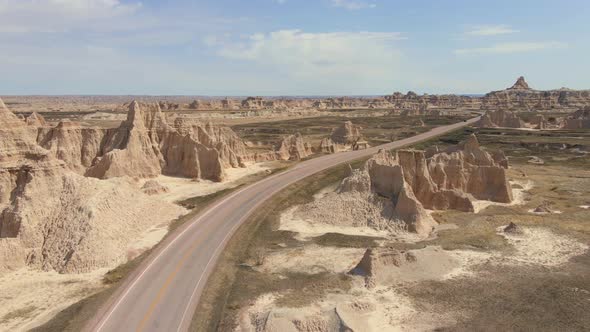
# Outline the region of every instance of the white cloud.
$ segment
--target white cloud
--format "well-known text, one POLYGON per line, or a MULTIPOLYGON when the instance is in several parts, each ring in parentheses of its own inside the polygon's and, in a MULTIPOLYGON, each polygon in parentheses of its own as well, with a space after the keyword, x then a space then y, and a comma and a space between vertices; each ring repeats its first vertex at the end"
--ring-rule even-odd
POLYGON ((3 18, 0 21, 0 32, 11 33, 50 32, 66 31, 77 26, 83 26, 96 21, 112 19, 131 14, 137 11, 143 5, 139 2, 135 2, 123 3, 118 0, 0 0, 0 14, 3 18))
POLYGON ((255 34, 242 41, 226 42, 219 46, 218 54, 227 59, 247 61, 260 65, 267 71, 286 76, 296 81, 305 82, 335 87, 372 83, 391 80, 399 65, 402 52, 395 46, 397 40, 405 39, 399 32, 346 32, 306 33, 300 30, 281 30, 265 34, 255 34))
POLYGON ((520 32, 512 28, 508 25, 482 25, 478 26, 472 27, 472 29, 464 33, 467 35, 474 36, 492 36, 497 35, 510 34, 520 32))
POLYGON ((458 55, 481 54, 506 54, 527 52, 543 50, 550 49, 555 49, 566 48, 567 44, 559 42, 513 42, 509 43, 501 43, 493 45, 489 47, 476 48, 458 49, 453 52, 458 55))
POLYGON ((371 8, 376 8, 376 4, 363 1, 340 0, 339 0, 331 0, 331 4, 335 7, 344 8, 348 10, 357 10, 371 8))

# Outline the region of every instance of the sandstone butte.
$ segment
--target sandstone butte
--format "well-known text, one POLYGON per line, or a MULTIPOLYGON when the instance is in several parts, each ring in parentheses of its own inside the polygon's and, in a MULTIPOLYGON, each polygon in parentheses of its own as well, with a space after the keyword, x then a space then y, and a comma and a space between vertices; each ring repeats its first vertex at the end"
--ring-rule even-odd
POLYGON ((249 157, 245 146, 239 137, 229 128, 200 123, 184 118, 166 119, 158 104, 142 104, 133 101, 128 107, 128 118, 117 128, 112 129, 92 128, 83 128, 79 124, 63 122, 55 127, 44 127, 39 130, 39 145, 51 152, 58 159, 64 160, 69 168, 80 174, 103 179, 123 176, 142 177, 153 177, 161 174, 221 181, 225 178, 224 168, 243 166, 249 157))
POLYGON ((369 146, 367 142, 362 139, 362 127, 354 124, 350 121, 345 121, 338 127, 333 129, 330 137, 325 138, 320 142, 319 151, 323 153, 334 153, 351 149, 355 150, 367 148, 369 146))
POLYGON ((305 142, 303 136, 299 133, 298 133, 284 137, 276 149, 277 159, 282 160, 299 160, 304 159, 312 155, 313 153, 311 145, 307 142, 305 142))
POLYGON ((401 221, 405 222, 409 231, 424 234, 430 233, 435 223, 425 209, 440 210, 453 209, 470 212, 474 212, 473 199, 507 203, 512 201, 512 191, 506 175, 507 159, 501 151, 490 153, 481 148, 475 135, 471 135, 468 139, 455 146, 451 146, 441 151, 435 146, 425 151, 413 150, 400 150, 394 153, 381 151, 368 160, 362 169, 352 171, 350 176, 344 179, 339 189, 341 192, 354 191, 370 191, 383 197, 390 199, 394 207, 394 213, 401 221))

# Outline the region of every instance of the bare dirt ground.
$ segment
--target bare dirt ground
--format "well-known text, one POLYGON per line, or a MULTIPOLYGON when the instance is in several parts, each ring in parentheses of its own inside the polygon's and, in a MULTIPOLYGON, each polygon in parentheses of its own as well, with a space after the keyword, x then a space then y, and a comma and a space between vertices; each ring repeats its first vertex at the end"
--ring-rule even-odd
MULTIPOLYGON (((492 204, 480 200, 475 213, 452 211, 434 212, 433 216, 439 223, 438 230, 430 238, 411 241, 390 236, 387 231, 369 227, 340 227, 321 219, 302 218, 297 209, 312 201, 325 199, 334 189, 335 174, 313 179, 312 189, 291 191, 291 203, 284 203, 277 214, 267 213, 254 232, 252 241, 241 248, 247 253, 236 258, 243 263, 235 272, 236 276, 216 315, 216 322, 208 326, 213 331, 271 331, 283 329, 294 321, 302 322, 297 331, 331 331, 345 326, 364 331, 456 331, 491 330, 518 331, 526 330, 549 331, 559 330, 582 331, 589 327, 590 293, 590 212, 586 207, 590 200, 590 161, 587 154, 579 153, 579 147, 588 134, 577 132, 538 132, 482 129, 478 133, 481 145, 491 148, 500 148, 506 152, 511 162, 509 173, 515 199, 511 204, 492 204), (394 269, 375 287, 367 289, 363 276, 349 275, 350 268, 358 262, 366 248, 388 246, 413 252, 418 263, 394 269), (507 234, 502 231, 512 221, 523 230, 518 234, 507 234), (544 166, 527 163, 530 154, 548 161, 544 166), (549 207, 552 213, 531 212, 540 206, 549 207)), ((465 130, 424 144, 455 144, 471 131, 465 130)))
POLYGON ((150 180, 155 180, 164 186, 168 187, 170 191, 166 193, 159 194, 159 197, 170 202, 178 202, 193 197, 197 197, 209 195, 219 191, 235 187, 241 184, 245 178, 251 177, 258 174, 262 174, 277 167, 280 163, 276 162, 269 162, 249 165, 243 168, 229 168, 225 170, 227 179, 222 182, 217 182, 201 179, 196 180, 188 178, 184 178, 161 175, 153 179, 145 179, 140 182, 140 186, 150 180))
POLYGON ((41 272, 27 269, 23 269, 0 276, 0 288, 2 292, 0 299, 2 303, 0 307, 0 330, 7 331, 13 331, 17 330, 24 331, 41 324, 52 318, 55 314, 72 304, 103 289, 102 276, 108 271, 102 270, 84 274, 59 274, 55 272, 41 272))

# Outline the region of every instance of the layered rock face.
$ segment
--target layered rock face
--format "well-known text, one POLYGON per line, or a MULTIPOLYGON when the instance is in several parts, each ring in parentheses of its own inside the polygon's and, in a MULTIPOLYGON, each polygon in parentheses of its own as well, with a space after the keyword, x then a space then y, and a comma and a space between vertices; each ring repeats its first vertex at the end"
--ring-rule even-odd
POLYGON ((152 177, 162 174, 222 181, 225 175, 224 168, 243 166, 243 158, 247 157, 246 147, 236 134, 229 128, 215 126, 209 123, 205 125, 188 119, 176 118, 170 125, 157 104, 141 104, 134 102, 129 105, 127 119, 117 129, 83 128, 76 123, 62 122, 55 128, 40 128, 38 138, 39 144, 51 152, 57 158, 65 161, 67 166, 78 173, 97 178, 108 178, 124 176, 139 177, 152 177))
POLYGON ((394 215, 407 224, 408 230, 422 234, 429 233, 434 223, 425 209, 438 210, 453 209, 470 212, 474 211, 472 200, 476 199, 507 203, 512 201, 512 192, 505 173, 507 161, 503 153, 498 152, 493 155, 481 149, 476 137, 472 135, 465 141, 456 146, 452 146, 442 151, 435 147, 426 152, 414 150, 401 150, 393 154, 382 150, 367 161, 360 175, 354 173, 341 183, 341 192, 370 190, 375 193, 391 200, 394 207, 394 215))
POLYGON ((422 95, 418 95, 414 92, 410 91, 406 95, 396 92, 391 95, 383 97, 388 102, 388 107, 399 110, 406 113, 406 115, 420 115, 426 113, 427 110, 440 108, 445 109, 459 108, 478 109, 480 105, 479 99, 466 96, 450 95, 430 95, 426 94, 422 95))
POLYGON ((508 110, 537 110, 567 108, 582 108, 590 105, 590 90, 583 90, 579 91, 563 88, 556 90, 541 91, 532 89, 523 77, 519 77, 511 87, 503 90, 490 92, 483 97, 456 95, 439 95, 419 94, 410 91, 405 94, 398 92, 386 96, 370 98, 364 97, 296 98, 248 97, 244 99, 232 98, 196 100, 182 104, 165 101, 159 102, 161 110, 172 111, 181 109, 200 110, 268 110, 272 111, 299 110, 360 109, 386 109, 391 110, 393 114, 402 114, 410 116, 438 114, 447 110, 461 109, 474 110, 480 109, 487 110, 503 109, 508 110))
POLYGON ((319 151, 322 153, 327 153, 329 154, 338 152, 345 149, 341 146, 333 142, 331 138, 324 138, 320 143, 319 147, 319 151))
POLYGON ((525 123, 515 114, 513 112, 501 110, 496 111, 487 111, 474 125, 478 127, 493 128, 499 127, 510 128, 525 128, 525 123))
POLYGON ((586 108, 579 110, 575 112, 564 120, 563 127, 565 129, 590 129, 590 107, 586 107, 586 108))
POLYGON ((345 121, 339 128, 334 129, 330 137, 332 141, 338 144, 351 145, 353 144, 361 138, 361 127, 353 124, 351 121, 345 121))
POLYGON ((539 114, 537 114, 532 118, 530 122, 535 128, 535 129, 539 129, 541 130, 546 129, 549 127, 549 123, 548 122, 543 115, 539 114))
POLYGON ((368 148, 369 144, 362 139, 362 135, 361 133, 362 127, 355 125, 350 121, 347 121, 338 127, 333 129, 330 137, 325 138, 320 142, 319 149, 320 153, 333 153, 350 150, 359 150, 368 148))
POLYGON ((278 159, 283 160, 300 160, 308 157, 312 155, 313 153, 310 143, 304 141, 303 136, 299 133, 295 133, 297 134, 287 136, 282 140, 277 149, 277 153, 278 159))
POLYGON ((485 95, 481 100, 481 109, 502 109, 539 110, 559 108, 585 107, 590 105, 590 90, 584 90, 577 91, 563 88, 556 90, 541 91, 530 88, 524 77, 519 77, 516 83, 511 87, 504 90, 491 92, 485 95))
POLYGON ((520 76, 512 87, 511 87, 507 90, 532 90, 529 86, 524 77, 522 76, 520 76))
POLYGON ((0 102, 0 258, 11 257, 0 265, 0 270, 20 268, 25 265, 36 268, 61 272, 86 272, 97 268, 114 266, 126 260, 126 249, 130 242, 151 226, 176 217, 185 211, 181 207, 153 199, 142 193, 126 180, 122 179, 107 181, 84 177, 70 170, 65 161, 55 157, 56 152, 45 149, 37 144, 36 139, 40 129, 19 119, 0 102))

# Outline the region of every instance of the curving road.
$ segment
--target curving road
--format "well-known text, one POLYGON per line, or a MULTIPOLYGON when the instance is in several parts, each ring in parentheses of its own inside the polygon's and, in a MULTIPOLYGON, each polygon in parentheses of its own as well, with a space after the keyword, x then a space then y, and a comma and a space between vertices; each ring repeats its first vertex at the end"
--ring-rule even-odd
POLYGON ((439 127, 415 136, 364 150, 345 152, 323 156, 302 162, 284 172, 276 174, 250 185, 231 194, 212 205, 172 234, 128 277, 86 327, 87 331, 187 331, 205 284, 228 240, 234 232, 258 206, 285 187, 308 176, 339 164, 372 155, 380 149, 395 149, 422 141, 460 128, 477 121, 479 117, 463 122, 439 127))

